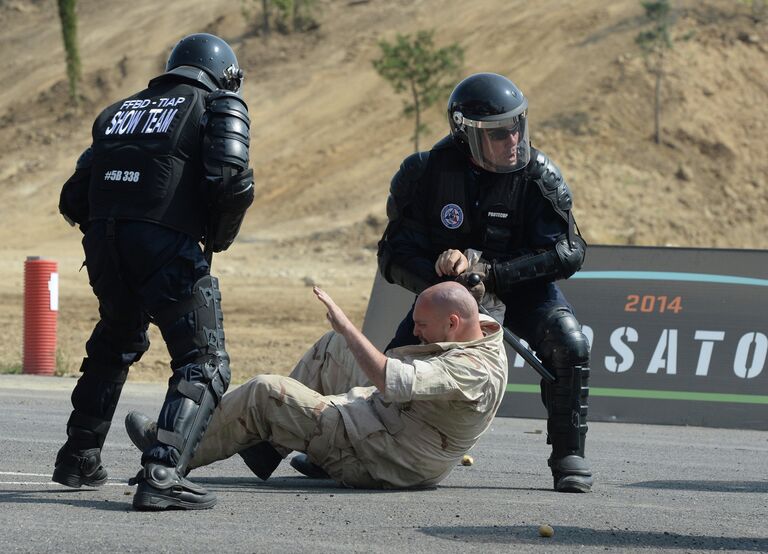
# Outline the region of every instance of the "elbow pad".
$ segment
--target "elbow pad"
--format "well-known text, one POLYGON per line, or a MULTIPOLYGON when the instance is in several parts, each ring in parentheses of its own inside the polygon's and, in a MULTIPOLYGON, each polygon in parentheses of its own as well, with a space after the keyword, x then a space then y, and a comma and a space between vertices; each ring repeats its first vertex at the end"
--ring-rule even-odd
POLYGON ((59 206, 59 211, 67 222, 72 226, 79 224, 81 225, 88 221, 89 213, 89 201, 88 197, 93 155, 92 148, 88 147, 81 155, 77 161, 75 172, 64 184, 60 195, 59 206))
POLYGON ((564 237, 556 243, 553 249, 521 257, 505 262, 493 264, 493 273, 494 293, 503 294, 512 291, 517 284, 541 281, 546 282, 568 278, 582 267, 586 252, 586 243, 580 236, 576 235, 572 244, 564 237))
POLYGON ((255 194, 254 190, 253 171, 249 169, 236 175, 214 184, 215 188, 212 193, 211 216, 205 240, 207 247, 210 240, 210 247, 213 252, 219 252, 227 249, 234 241, 239 231, 246 212, 253 202, 255 194))
POLYGON ((391 283, 396 284, 417 295, 433 284, 413 272, 407 270, 398 264, 394 263, 389 265, 387 274, 384 277, 391 283))

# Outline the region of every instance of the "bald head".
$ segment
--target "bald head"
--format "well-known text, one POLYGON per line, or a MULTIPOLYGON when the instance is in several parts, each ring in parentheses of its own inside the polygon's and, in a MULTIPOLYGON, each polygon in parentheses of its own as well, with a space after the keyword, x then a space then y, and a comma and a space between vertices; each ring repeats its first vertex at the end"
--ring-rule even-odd
POLYGON ((418 302, 428 302, 433 309, 442 313, 455 313, 462 318, 467 320, 478 317, 478 310, 476 301, 465 287, 453 281, 447 281, 433 286, 426 289, 419 295, 418 302))
POLYGON ((419 296, 414 307, 414 333, 423 343, 444 342, 465 342, 483 337, 479 324, 478 308, 475 300, 465 287, 455 282, 450 281, 437 284, 424 290, 419 296))

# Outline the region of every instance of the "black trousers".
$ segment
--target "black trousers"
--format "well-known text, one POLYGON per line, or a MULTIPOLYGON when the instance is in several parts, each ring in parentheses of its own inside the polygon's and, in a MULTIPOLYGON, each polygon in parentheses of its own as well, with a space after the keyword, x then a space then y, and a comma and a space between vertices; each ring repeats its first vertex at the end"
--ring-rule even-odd
MULTIPOLYGON (((128 369, 150 347, 146 329, 154 316, 165 312, 175 304, 188 298, 195 283, 210 271, 197 240, 180 232, 149 222, 100 220, 89 223, 83 241, 90 284, 99 302, 99 320, 86 344, 87 357, 83 365, 83 373, 72 394, 73 414, 69 424, 97 435, 99 448, 103 443, 116 407, 128 369)), ((201 352, 190 345, 195 332, 193 314, 186 314, 159 326, 169 352, 174 373, 169 384, 169 392, 160 413, 159 421, 172 421, 182 398, 173 385, 182 378, 177 370, 184 368, 185 378, 192 382, 203 379, 188 367, 201 357, 201 352)), ((179 453, 170 453, 171 446, 157 445, 149 457, 170 463, 179 453)))

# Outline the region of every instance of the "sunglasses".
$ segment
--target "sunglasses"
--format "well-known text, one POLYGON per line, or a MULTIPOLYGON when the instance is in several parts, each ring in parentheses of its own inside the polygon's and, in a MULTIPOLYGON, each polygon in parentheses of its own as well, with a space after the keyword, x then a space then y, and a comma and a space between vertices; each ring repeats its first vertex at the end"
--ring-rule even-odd
POLYGON ((498 141, 505 140, 509 137, 518 133, 519 131, 519 124, 509 128, 500 128, 488 130, 488 137, 493 141, 498 141))

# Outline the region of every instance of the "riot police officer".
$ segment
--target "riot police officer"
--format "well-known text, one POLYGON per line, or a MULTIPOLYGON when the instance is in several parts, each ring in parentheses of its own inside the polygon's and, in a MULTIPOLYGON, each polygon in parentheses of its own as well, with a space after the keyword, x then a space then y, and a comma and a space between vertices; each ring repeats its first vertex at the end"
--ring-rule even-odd
MULTIPOLYGON (((589 370, 589 344, 569 304, 554 280, 567 278, 582 267, 587 245, 575 230, 570 192, 557 166, 543 153, 530 146, 526 97, 508 78, 492 73, 478 73, 465 78, 453 90, 447 107, 451 134, 437 143, 430 151, 416 153, 406 158, 392 180, 387 206, 389 222, 379 245, 379 268, 386 280, 417 293, 439 280, 455 279, 474 289, 470 274, 480 274, 485 294, 493 294, 505 304, 504 325, 531 345, 542 362, 557 377, 553 384, 541 381, 541 394, 548 413, 547 432, 552 451, 549 462, 557 492, 589 492, 592 485, 592 473, 584 458, 589 370), (468 249, 481 252, 479 261, 466 258, 468 249)), ((415 342, 411 312, 401 323, 389 348, 415 342)))
POLYGON ((67 424, 67 440, 56 457, 53 481, 72 487, 99 486, 108 479, 100 456, 129 368, 149 347, 147 331, 150 321, 159 327, 170 354, 173 373, 159 417, 158 441, 143 453, 133 505, 136 509, 207 508, 215 505, 216 496, 185 478, 188 463, 229 383, 230 371, 222 323, 221 296, 217 279, 210 274, 210 253, 225 250, 231 245, 254 198, 253 173, 249 166, 249 119, 247 106, 238 93, 243 75, 233 51, 223 39, 209 34, 193 34, 182 39, 172 50, 164 73, 150 81, 147 88, 106 108, 93 122, 91 146, 79 157, 75 172, 62 189, 59 209, 68 221, 81 227, 89 281, 99 302, 100 319, 86 344, 87 355, 81 366, 82 374, 72 394, 73 410, 67 424))

